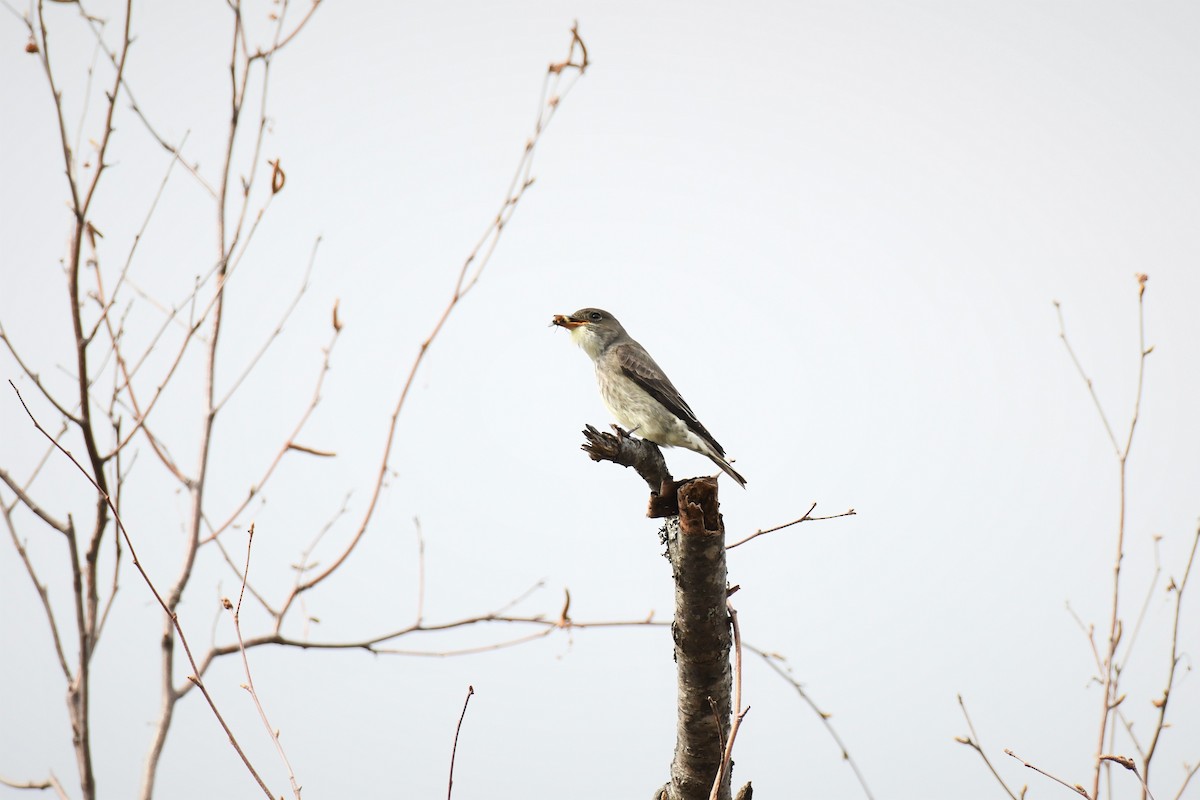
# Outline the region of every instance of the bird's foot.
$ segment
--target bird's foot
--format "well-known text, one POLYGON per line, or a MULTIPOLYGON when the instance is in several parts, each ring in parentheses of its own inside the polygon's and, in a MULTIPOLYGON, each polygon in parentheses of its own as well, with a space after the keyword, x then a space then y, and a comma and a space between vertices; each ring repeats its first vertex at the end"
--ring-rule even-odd
POLYGON ((633 438, 633 434, 641 427, 639 425, 628 431, 625 430, 620 426, 614 423, 610 426, 615 432, 618 438, 622 439, 633 438))

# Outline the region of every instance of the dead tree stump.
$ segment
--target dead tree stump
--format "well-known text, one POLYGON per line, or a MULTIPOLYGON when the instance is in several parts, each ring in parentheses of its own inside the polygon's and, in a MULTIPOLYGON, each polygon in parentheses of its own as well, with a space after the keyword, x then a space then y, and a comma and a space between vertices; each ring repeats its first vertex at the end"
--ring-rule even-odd
MULTIPOLYGON (((724 528, 719 509, 717 478, 706 477, 677 482, 670 476, 659 448, 652 442, 633 438, 617 427, 617 434, 603 433, 589 425, 584 431, 585 443, 581 448, 595 461, 605 460, 635 469, 652 491, 647 516, 667 519, 661 531, 675 584, 675 613, 672 629, 677 670, 677 739, 671 769, 671 781, 655 793, 662 800, 707 800, 720 767, 731 720, 732 672, 730 662, 732 635, 727 606, 728 589, 724 528)), ((727 771, 717 796, 719 800, 731 800, 731 777, 727 771)), ((738 797, 748 797, 749 786, 738 797)))

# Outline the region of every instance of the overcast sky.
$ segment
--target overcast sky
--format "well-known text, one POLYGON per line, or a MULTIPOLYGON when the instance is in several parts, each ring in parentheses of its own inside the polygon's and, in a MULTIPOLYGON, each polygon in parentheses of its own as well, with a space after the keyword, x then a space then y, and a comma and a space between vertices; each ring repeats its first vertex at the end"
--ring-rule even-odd
MULTIPOLYGON (((608 425, 588 359, 549 318, 587 305, 609 309, 656 358, 750 482, 744 491, 722 480, 724 521, 732 538, 815 511, 858 515, 763 536, 729 555, 744 635, 756 647, 781 653, 832 720, 878 798, 1002 797, 982 763, 953 737, 967 733, 955 697, 960 692, 1006 780, 1061 792, 1000 753, 1004 747, 1072 781, 1087 781, 1100 702, 1089 645, 1065 606, 1101 629, 1107 622, 1118 505, 1116 458, 1091 400, 1059 339, 1054 300, 1119 437, 1128 429, 1138 370, 1137 272, 1146 272, 1146 385, 1129 471, 1125 601, 1130 629, 1154 572, 1156 535, 1163 571, 1125 678, 1136 731, 1148 731, 1168 660, 1166 575, 1179 575, 1200 516, 1200 272, 1197 268, 1200 167, 1200 7, 1189 3, 952 2, 642 3, 327 3, 273 64, 264 161, 279 158, 287 176, 230 288, 217 385, 227 389, 295 296, 316 237, 321 236, 312 284, 267 358, 218 419, 210 499, 218 517, 240 502, 310 399, 336 298, 345 325, 318 409, 300 441, 338 458, 290 457, 230 538, 256 523, 253 575, 272 597, 288 588, 300 550, 353 492, 317 559, 331 559, 364 512, 390 413, 414 357, 447 300, 460 264, 495 213, 534 121, 545 64, 563 58, 575 18, 593 61, 541 141, 530 187, 480 281, 432 347, 401 419, 382 509, 343 573, 306 601, 314 639, 345 640, 409 624, 417 601, 416 517, 426 538, 427 621, 489 612, 543 580, 517 612, 555 616, 569 587, 575 620, 669 619, 672 586, 639 478, 578 452, 583 424, 608 425)), ((666 780, 674 741, 674 667, 667 628, 574 631, 502 651, 451 659, 255 649, 255 682, 308 797, 434 797, 444 793, 451 741, 468 683, 476 688, 458 748, 455 797, 642 797, 666 780)), ((73 356, 62 270, 69 222, 53 103, 21 22, 3 12, 0 30, 0 322, 36 369, 65 395, 73 356)), ((127 81, 148 117, 214 182, 227 128, 229 14, 224 4, 136 3, 127 81)), ((0 557, 0 777, 27 780, 55 773, 77 788, 62 682, 34 590, 6 534, 0 557)), ((133 796, 156 712, 160 611, 127 568, 94 675, 95 750, 101 796, 133 796)), ((749 660, 734 777, 771 797, 863 797, 819 719, 764 664, 749 660)), ((175 172, 132 265, 132 282, 159 301, 176 302, 215 259, 214 204, 185 172, 175 172)), ((114 277, 170 162, 122 101, 108 174, 94 212, 105 273, 114 277)), ((252 797, 259 793, 197 695, 182 701, 157 784, 162 798, 252 797)), ((125 503, 127 523, 153 578, 167 584, 175 577, 187 504, 142 442, 125 503)), ((94 46, 73 5, 50 3, 46 15, 73 131, 94 46)), ((218 700, 278 795, 288 784, 230 659, 208 674, 218 700)), ((1154 789, 1172 797, 1200 736, 1198 682, 1184 680, 1154 789)), ((185 630, 204 645, 237 578, 208 552, 180 610, 185 630)), ((195 459, 200 360, 189 359, 158 423, 185 464, 195 459)), ((14 396, 0 393, 0 466, 27 475, 43 450, 14 396)), ((25 515, 22 533, 69 620, 61 543, 25 515)), ((38 486, 49 507, 86 516, 91 501, 78 474, 54 466, 38 486)), ((499 642, 525 631, 483 627, 452 638, 402 639, 398 647, 439 649, 499 642)), ((133 294, 134 340, 147 342, 161 316, 133 294)), ((689 452, 666 451, 676 476, 712 473, 710 462, 689 452)), ((1197 647, 1196 599, 1185 605, 1185 646, 1197 647)), ((4 353, 0 377, 37 392, 4 353)), ((119 20, 120 4, 91 3, 90 13, 119 20)), ((246 12, 258 36, 270 3, 246 12)), ((218 619, 216 641, 231 640, 228 617, 218 619)))

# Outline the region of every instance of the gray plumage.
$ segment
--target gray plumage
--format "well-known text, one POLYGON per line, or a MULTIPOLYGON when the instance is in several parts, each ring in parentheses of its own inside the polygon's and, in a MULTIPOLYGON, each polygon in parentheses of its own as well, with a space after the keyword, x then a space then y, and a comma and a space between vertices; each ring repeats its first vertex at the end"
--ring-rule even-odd
POLYGON ((707 456, 743 488, 747 482, 729 463, 721 446, 702 424, 663 371, 643 347, 629 336, 621 324, 609 313, 600 309, 584 308, 570 315, 556 315, 553 324, 569 329, 573 340, 593 359, 603 402, 620 424, 648 440, 664 446, 681 446, 707 456))

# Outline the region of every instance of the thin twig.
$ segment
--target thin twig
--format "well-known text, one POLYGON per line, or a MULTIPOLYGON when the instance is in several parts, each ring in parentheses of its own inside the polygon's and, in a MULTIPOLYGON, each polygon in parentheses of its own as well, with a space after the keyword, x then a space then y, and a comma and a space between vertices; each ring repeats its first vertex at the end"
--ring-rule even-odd
POLYGON ((721 752, 724 753, 726 745, 725 726, 714 698, 709 695, 708 700, 715 724, 717 728, 719 744, 721 752))
POLYGON ((458 740, 469 702, 474 693, 473 686, 469 685, 468 690, 458 722, 456 726, 451 756, 448 783, 447 800, 451 798, 454 780, 454 770, 458 740))
POLYGON ((1182 783, 1173 800, 1181 800, 1181 799, 1191 780, 1200 770, 1200 761, 1190 766, 1185 764, 1186 774, 1182 783))
MULTIPOLYGON (((341 517, 349 513, 349 501, 352 493, 348 492, 343 498, 340 507, 331 518, 327 520, 301 553, 297 563, 292 566, 295 571, 293 587, 299 585, 306 573, 316 567, 318 563, 311 560, 312 554, 321 541, 341 517)), ((277 611, 271 610, 276 619, 274 628, 277 633, 281 630, 284 620, 282 615, 277 611)), ((305 615, 304 619, 303 636, 307 638, 309 621, 302 597, 301 605, 305 615)))
POLYGON ((322 350, 322 361, 309 402, 305 407, 285 442, 280 446, 257 480, 238 504, 219 525, 211 526, 210 532, 199 541, 201 545, 218 538, 225 530, 229 529, 255 498, 259 497, 285 456, 290 452, 306 452, 318 455, 330 455, 322 451, 317 451, 295 444, 295 439, 299 436, 320 403, 325 381, 330 370, 332 355, 340 335, 340 330, 335 328, 328 343, 322 350))
POLYGON ((78 155, 82 150, 82 136, 90 105, 96 66, 102 49, 98 41, 93 48, 92 59, 86 71, 86 78, 82 94, 82 99, 78 122, 75 135, 73 150, 78 155))
POLYGON ((1083 786, 1079 784, 1071 784, 1036 766, 1026 761, 1017 755, 1010 749, 1005 748, 1004 753, 1019 761, 1026 767, 1033 770, 1090 800, 1094 800, 1083 786))
POLYGON ((1159 544, 1162 536, 1154 535, 1152 545, 1155 568, 1132 632, 1127 640, 1124 655, 1117 668, 1122 671, 1129 662, 1151 603, 1158 587, 1158 583, 1162 573, 1162 569, 1159 544))
POLYGON ((21 370, 32 382, 46 400, 66 419, 77 425, 82 422, 72 411, 68 411, 50 392, 40 379, 40 375, 36 372, 23 361, 16 348, 0 322, 0 339, 21 370))
MULTIPOLYGON (((154 140, 188 171, 210 196, 216 198, 216 190, 200 175, 196 165, 187 163, 182 157, 183 141, 178 145, 172 145, 155 129, 138 104, 125 76, 122 76, 120 84, 129 103, 131 109, 154 140)), ((118 62, 116 54, 103 42, 102 25, 96 16, 87 11, 81 0, 73 0, 82 18, 92 31, 97 43, 115 68, 118 62)))
POLYGON ((850 753, 848 748, 834 727, 831 721, 831 714, 822 710, 809 695, 801 683, 792 676, 790 667, 784 657, 778 654, 761 650, 745 642, 744 648, 760 656, 769 668, 791 685, 801 699, 820 719, 827 732, 840 750, 842 758, 849 765, 868 800, 875 799, 866 781, 865 776, 850 753))
MULTIPOLYGON (((98 642, 114 605, 118 593, 123 554, 121 536, 112 536, 114 555, 112 566, 112 576, 108 596, 93 637, 93 647, 98 642)), ((121 455, 119 452, 112 462, 114 474, 113 484, 115 488, 114 505, 120 513, 122 495, 125 481, 128 476, 128 472, 136 461, 136 452, 130 460, 129 466, 123 469, 121 455)), ((116 437, 120 437, 120 425, 118 420, 114 425, 113 430, 116 437)))
POLYGON ((545 587, 545 579, 541 579, 536 582, 527 589, 514 597, 499 608, 496 613, 503 614, 520 604, 541 589, 545 587))
MULTIPOLYGON (((139 229, 134 236, 120 273, 108 301, 104 302, 102 291, 98 299, 101 305, 100 315, 93 325, 87 337, 89 341, 95 336, 103 322, 107 319, 111 309, 115 303, 121 288, 131 268, 134 256, 147 230, 167 186, 177 160, 172 158, 169 162, 139 229)), ((98 282, 102 274, 98 268, 95 272, 98 282)), ((190 132, 184 135, 181 145, 186 142, 190 132)))
POLYGON ((1151 760, 1155 753, 1162 733, 1167 726, 1167 714, 1172 693, 1175 687, 1175 676, 1180 657, 1178 650, 1179 628, 1183 596, 1191 574, 1200 540, 1200 527, 1197 528, 1182 577, 1177 585, 1172 578, 1170 586, 1175 594, 1175 605, 1173 614, 1171 644, 1166 683, 1161 697, 1153 702, 1159 714, 1152 735, 1143 758, 1143 770, 1139 777, 1148 782, 1150 772, 1151 760))
MULTIPOLYGON (((245 649, 269 645, 292 647, 304 649, 341 650, 359 649, 375 654, 383 654, 440 657, 452 656, 491 651, 547 636, 559 630, 640 627, 665 627, 670 623, 649 617, 643 619, 591 621, 583 622, 547 615, 518 616, 494 614, 484 614, 438 623, 424 623, 353 641, 315 641, 286 636, 277 632, 263 634, 244 640, 245 649), (484 625, 510 625, 534 627, 540 629, 536 633, 516 639, 456 650, 403 650, 380 647, 384 643, 415 634, 445 632, 484 625)), ((200 664, 202 673, 215 658, 239 652, 239 644, 216 645, 200 664)))
POLYGON ((41 781, 17 781, 0 776, 0 784, 16 789, 38 790, 53 789, 60 800, 69 800, 68 796, 54 774, 50 773, 49 777, 45 780, 41 781))
POLYGON ((826 516, 810 516, 818 503, 813 502, 807 512, 799 518, 783 524, 767 529, 761 529, 732 544, 726 545, 726 550, 730 550, 748 542, 760 536, 778 531, 805 522, 827 520, 856 515, 856 511, 852 508, 842 513, 826 516))
POLYGON ((0 0, 0 6, 2 6, 19 21, 26 25, 32 38, 32 28, 26 15, 25 15, 20 12, 7 0, 0 0))
MULTIPOLYGON (((1093 654, 1098 673, 1103 670, 1103 663, 1095 639, 1094 625, 1086 625, 1078 614, 1074 609, 1068 600, 1065 605, 1068 612, 1089 642, 1090 648, 1093 654)), ((1096 680, 1099 681, 1098 674, 1096 680)))
POLYGON ((243 587, 243 591, 248 591, 255 600, 269 613, 274 616, 276 612, 267 600, 252 584, 248 583, 242 567, 235 563, 231 555, 225 547, 223 540, 217 538, 214 542, 223 559, 233 572, 243 587))
POLYGON ((7 485, 14 493, 19 502, 51 528, 62 534, 66 534, 68 526, 66 522, 57 519, 38 504, 27 493, 7 471, 0 469, 0 481, 7 485))
MULTIPOLYGON (((1144 759, 1146 754, 1144 748, 1141 744, 1133 729, 1133 722, 1126 717, 1122 708, 1118 707, 1114 712, 1116 717, 1122 724, 1128 737, 1133 744, 1138 753, 1140 758, 1144 759)), ((1112 741, 1112 736, 1109 740, 1112 741)))
POLYGON ((66 657, 62 643, 58 624, 51 605, 47 588, 40 580, 33 564, 24 545, 20 540, 13 522, 11 509, 0 500, 0 514, 4 517, 6 528, 40 599, 51 632, 54 649, 66 682, 70 684, 74 678, 66 657))
MULTIPOLYGON (((250 560, 255 526, 253 522, 248 530, 245 566, 243 570, 243 578, 236 606, 232 611, 235 630, 239 645, 246 682, 244 687, 249 693, 262 722, 273 742, 280 758, 288 773, 291 787, 296 800, 300 800, 300 789, 292 767, 282 746, 279 731, 272 727, 254 685, 240 625, 240 611, 246 587, 246 581, 249 574, 250 560)), ((229 609, 229 600, 224 600, 225 607, 229 609)))
MULTIPOLYGON (((114 355, 124 383, 114 385, 114 394, 123 391, 128 397, 135 416, 135 423, 124 437, 118 437, 118 441, 109 452, 101 457, 102 461, 107 461, 123 450, 139 431, 143 431, 152 450, 166 468, 184 485, 190 487, 194 481, 183 473, 156 437, 152 435, 147 426, 147 419, 171 381, 189 348, 190 344, 206 316, 189 328, 173 359, 145 408, 140 407, 137 396, 132 384, 133 372, 129 369, 120 345, 120 335, 113 329, 110 315, 103 314, 102 319, 111 343, 111 351, 114 355)), ((105 296, 100 269, 95 270, 98 295, 103 305, 105 296)))
POLYGON ((1144 795, 1150 800, 1154 800, 1153 796, 1150 792, 1149 787, 1143 775, 1139 772, 1135 763, 1131 758, 1121 755, 1105 754, 1100 756, 1103 762, 1115 763, 1123 767, 1134 774, 1139 780, 1142 786, 1144 795))
POLYGON ((957 694, 957 699, 967 724, 970 733, 970 737, 956 737, 956 741, 972 748, 978 753, 991 773, 1012 800, 1019 800, 1018 796, 1015 794, 999 774, 985 752, 968 713, 961 694, 957 694))
POLYGON ((1102 691, 1101 717, 1098 726, 1092 785, 1090 797, 1099 797, 1101 773, 1107 762, 1101 757, 1111 746, 1109 720, 1120 701, 1117 696, 1120 671, 1116 656, 1122 636, 1122 622, 1120 618, 1120 582, 1126 524, 1127 492, 1127 465, 1139 416, 1144 383, 1146 359, 1153 349, 1145 346, 1144 298, 1147 276, 1139 272, 1135 277, 1138 284, 1138 319, 1139 353, 1137 384, 1131 419, 1123 448, 1119 445, 1093 384, 1074 351, 1067 336, 1060 303, 1054 303, 1059 322, 1060 331, 1059 335, 1079 375, 1085 383, 1113 447, 1119 470, 1119 509, 1112 584, 1111 607, 1106 645, 1100 662, 1102 691))
POLYGON ((1144 295, 1148 276, 1139 272, 1135 277, 1139 285, 1138 298, 1138 319, 1139 353, 1137 383, 1135 392, 1134 405, 1124 448, 1122 452, 1122 460, 1127 459, 1132 445, 1133 436, 1140 417, 1140 408, 1143 392, 1146 358, 1152 352, 1153 347, 1147 348, 1145 342, 1144 309, 1144 295))
MULTIPOLYGON (((56 451, 52 444, 46 446, 22 488, 28 492, 42 470, 56 451)), ((71 422, 65 419, 61 421, 59 430, 53 439, 60 442, 70 429, 71 422)))
POLYGON ((1059 338, 1063 343, 1080 377, 1084 382, 1093 401, 1114 451, 1119 459, 1121 452, 1116 437, 1094 387, 1092 379, 1088 376, 1067 337, 1061 305, 1058 301, 1053 301, 1059 323, 1059 338))
POLYGON ((738 712, 731 725, 728 738, 724 743, 722 759, 709 796, 709 800, 717 800, 732 762, 733 747, 742 721, 751 708, 742 706, 743 653, 741 636, 737 613, 731 602, 726 602, 733 634, 735 650, 734 689, 734 707, 738 712))

